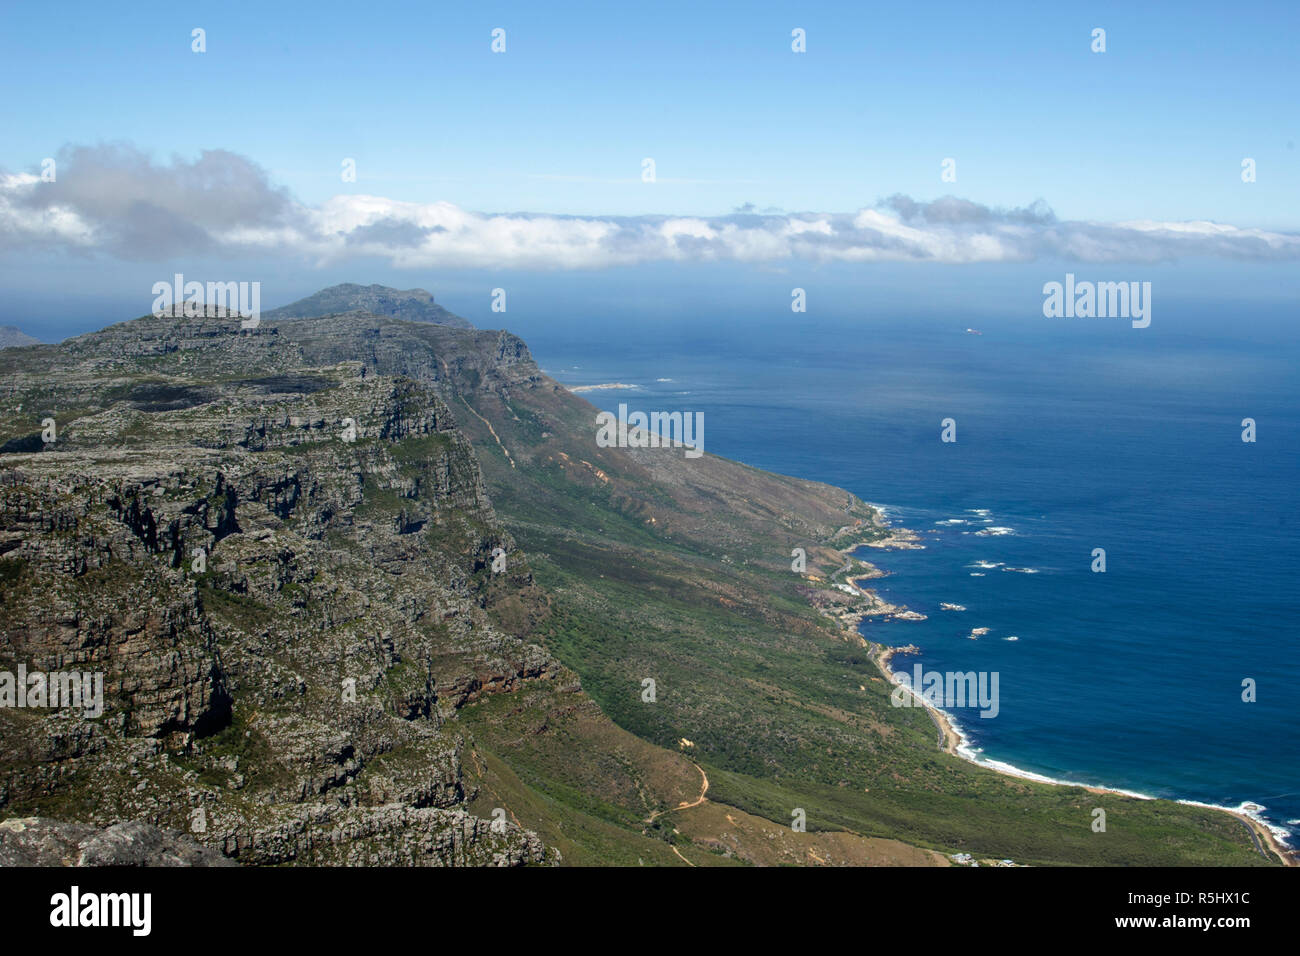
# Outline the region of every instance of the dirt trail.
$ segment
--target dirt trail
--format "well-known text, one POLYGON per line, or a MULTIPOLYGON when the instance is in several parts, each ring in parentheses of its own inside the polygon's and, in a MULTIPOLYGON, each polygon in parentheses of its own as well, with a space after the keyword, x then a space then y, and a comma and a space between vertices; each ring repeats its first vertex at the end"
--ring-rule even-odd
POLYGON ((680 803, 677 807, 653 812, 644 822, 650 823, 663 814, 674 812, 699 806, 705 802, 709 784, 708 778, 704 771, 699 765, 692 762, 701 775, 702 779, 702 789, 699 797, 694 801, 680 803))
POLYGON ((462 396, 461 399, 467 409, 481 421, 487 428, 507 459, 512 469, 516 468, 516 464, 503 444, 494 429, 491 423, 468 403, 462 396))

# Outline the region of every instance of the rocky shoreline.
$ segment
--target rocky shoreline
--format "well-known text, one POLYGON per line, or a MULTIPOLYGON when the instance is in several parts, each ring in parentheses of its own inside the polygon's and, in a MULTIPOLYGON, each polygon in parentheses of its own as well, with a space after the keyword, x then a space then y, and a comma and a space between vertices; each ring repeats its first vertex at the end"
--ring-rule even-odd
MULTIPOLYGON (((863 546, 883 550, 918 550, 926 547, 920 541, 920 535, 909 529, 888 527, 877 512, 875 527, 887 529, 886 537, 854 542, 838 550, 848 563, 857 560, 861 567, 856 575, 849 579, 851 585, 866 602, 866 606, 835 615, 846 628, 847 635, 869 649, 869 656, 887 682, 897 684, 898 680, 890 666, 893 656, 921 653, 920 648, 912 644, 893 646, 866 640, 857 628, 868 617, 884 620, 926 620, 926 615, 886 602, 872 589, 862 587, 860 583, 888 576, 887 572, 868 562, 852 558, 852 553, 863 546)), ((1139 799, 1151 798, 1111 788, 1075 784, 1043 778, 1031 773, 993 766, 978 760, 962 749, 964 738, 951 716, 917 695, 916 701, 927 709, 939 732, 938 746, 944 752, 1004 776, 1060 786, 1079 786, 1091 793, 1115 795, 1139 799)), ((1257 842, 1288 867, 1300 866, 1300 853, 1284 845, 1266 824, 1245 812, 1225 807, 1197 804, 1229 814, 1248 828, 1257 842)), ((940 606, 945 610, 966 610, 960 605, 945 603, 940 606)), ((986 628, 972 629, 971 639, 976 639, 986 628)))

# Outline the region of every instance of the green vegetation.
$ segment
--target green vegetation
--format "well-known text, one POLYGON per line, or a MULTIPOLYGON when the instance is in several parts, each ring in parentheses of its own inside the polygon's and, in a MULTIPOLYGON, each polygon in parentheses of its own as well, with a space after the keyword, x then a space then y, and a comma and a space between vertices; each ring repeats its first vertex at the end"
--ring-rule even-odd
MULTIPOLYGON (((885 533, 868 520, 844 532, 865 511, 841 491, 816 485, 791 493, 793 481, 723 462, 727 474, 705 486, 713 459, 700 459, 697 472, 651 478, 622 452, 595 448, 580 399, 515 393, 509 406, 517 413, 527 400, 538 401, 555 437, 541 444, 490 399, 478 405, 517 460, 533 450, 532 465, 511 470, 488 437, 476 434, 493 500, 530 560, 538 581, 551 597, 551 612, 537 636, 581 676, 584 687, 619 727, 669 750, 686 737, 713 784, 708 797, 788 827, 795 807, 806 809, 809 830, 835 830, 900 840, 915 846, 1042 865, 1265 864, 1241 823, 1222 813, 1164 801, 1143 801, 1008 778, 938 750, 934 725, 924 710, 890 706, 888 688, 863 646, 817 612, 801 594, 787 558, 791 544, 844 546, 885 533), (817 541, 785 531, 790 512, 813 511, 815 498, 823 516, 817 541), (1107 833, 1090 830, 1096 806, 1108 810, 1107 833), (642 701, 642 679, 655 680, 656 702, 642 701), (608 477, 596 482, 574 462, 590 462, 608 477), (793 503, 765 511, 755 504, 793 498, 793 503)), ((843 559, 823 551, 819 573, 827 577, 843 559)))

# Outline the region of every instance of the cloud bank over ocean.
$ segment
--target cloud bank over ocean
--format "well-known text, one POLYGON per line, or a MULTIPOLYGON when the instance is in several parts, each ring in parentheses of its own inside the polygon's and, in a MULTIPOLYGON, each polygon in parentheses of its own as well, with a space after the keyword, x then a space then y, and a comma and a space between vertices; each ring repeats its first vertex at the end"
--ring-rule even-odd
POLYGON ((448 202, 415 203, 374 195, 340 194, 316 206, 299 202, 253 161, 225 150, 208 150, 192 161, 177 157, 162 165, 129 145, 68 146, 59 155, 52 183, 32 172, 0 173, 0 255, 37 248, 139 261, 185 254, 274 256, 324 265, 362 258, 383 258, 396 268, 516 268, 546 270, 592 269, 669 261, 777 263, 782 261, 992 263, 1058 258, 1093 263, 1170 261, 1188 256, 1267 262, 1300 260, 1300 235, 1203 221, 1061 222, 1043 201, 1015 209, 996 209, 951 196, 924 203, 898 194, 852 212, 752 212, 748 207, 728 215, 614 217, 472 212, 448 202))

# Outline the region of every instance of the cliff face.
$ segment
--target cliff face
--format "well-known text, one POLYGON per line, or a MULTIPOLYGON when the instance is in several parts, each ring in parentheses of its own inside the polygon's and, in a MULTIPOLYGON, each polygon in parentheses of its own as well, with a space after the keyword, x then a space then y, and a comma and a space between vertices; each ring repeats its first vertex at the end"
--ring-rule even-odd
MULTIPOLYGON (((521 863, 548 859, 542 842, 509 820, 490 825, 461 809, 474 792, 463 777, 456 713, 466 703, 527 681, 551 681, 563 671, 549 655, 497 625, 500 619, 526 623, 546 611, 525 560, 492 511, 473 450, 433 386, 375 373, 363 362, 316 365, 271 333, 253 337, 221 319, 180 322, 150 318, 87 336, 6 369, 0 403, 10 414, 9 453, 0 458, 0 671, 103 673, 103 717, 76 710, 0 708, 0 812, 35 812, 102 825, 131 818, 185 831, 243 862, 358 863, 521 863), (40 418, 55 418, 55 441, 42 442, 40 418), (505 569, 492 571, 494 549, 505 551, 505 569)), ((345 325, 314 352, 330 352, 363 330, 345 325)))

